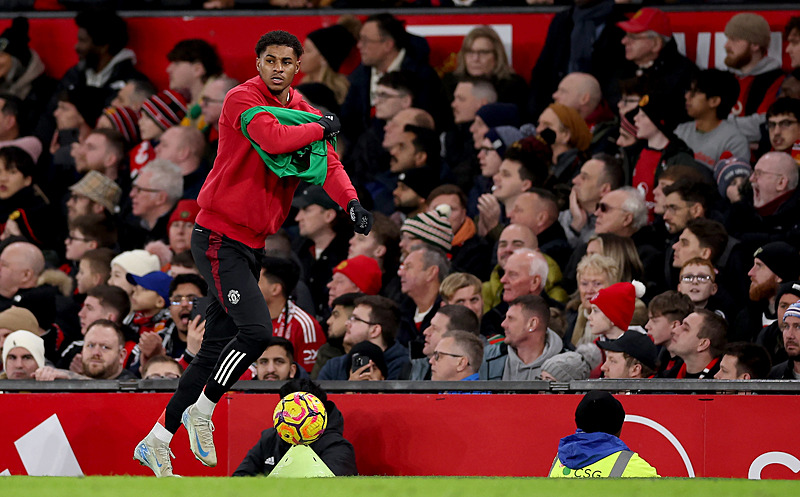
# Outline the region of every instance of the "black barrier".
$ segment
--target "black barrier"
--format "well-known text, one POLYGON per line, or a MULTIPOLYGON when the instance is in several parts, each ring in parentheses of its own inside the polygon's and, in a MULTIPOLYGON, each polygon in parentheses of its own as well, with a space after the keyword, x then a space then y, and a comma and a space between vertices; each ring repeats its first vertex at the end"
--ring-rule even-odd
MULTIPOLYGON (((492 394, 540 394, 581 393, 594 390, 640 394, 679 394, 683 395, 729 393, 782 394, 800 394, 800 381, 790 380, 706 380, 684 379, 613 380, 612 379, 575 381, 567 383, 539 381, 479 381, 457 382, 431 381, 388 381, 370 382, 324 381, 317 382, 329 393, 383 393, 424 394, 448 392, 472 392, 492 394)), ((39 382, 31 380, 0 380, 0 392, 49 393, 68 392, 174 392, 179 380, 163 380, 58 380, 50 382, 39 382)), ((236 382, 231 391, 254 393, 277 393, 284 382, 250 380, 236 382)))

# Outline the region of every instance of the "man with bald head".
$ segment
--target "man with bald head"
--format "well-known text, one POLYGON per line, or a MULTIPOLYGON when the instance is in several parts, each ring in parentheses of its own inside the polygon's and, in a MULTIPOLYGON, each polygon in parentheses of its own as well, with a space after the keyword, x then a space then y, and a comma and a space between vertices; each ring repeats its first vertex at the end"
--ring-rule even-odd
POLYGON ((389 150, 393 145, 399 141, 401 135, 404 131, 406 125, 412 125, 432 130, 435 129, 435 124, 432 116, 427 111, 417 108, 412 107, 400 111, 384 125, 384 139, 382 145, 384 149, 389 150))
POLYGON ((570 253, 569 246, 564 230, 558 221, 559 214, 557 200, 554 194, 550 191, 538 188, 534 188, 529 191, 521 194, 514 203, 508 216, 511 223, 523 225, 531 229, 537 237, 539 245, 539 250, 553 258, 560 266, 566 263, 570 253))
POLYGON ((753 201, 751 206, 747 200, 733 202, 726 226, 730 235, 739 239, 748 245, 752 250, 769 241, 780 240, 788 241, 800 231, 800 219, 797 214, 800 203, 800 194, 798 190, 798 166, 792 157, 784 152, 768 152, 759 159, 749 180, 753 190, 753 201))
POLYGON ((575 109, 586 122, 592 134, 592 143, 589 150, 591 154, 603 151, 611 151, 618 135, 619 124, 610 108, 604 100, 599 82, 593 75, 587 73, 573 72, 565 76, 560 82, 552 97, 555 102, 575 109))
POLYGON ((602 94, 600 86, 595 77, 586 73, 575 72, 567 75, 560 81, 558 86, 552 97, 555 102, 574 108, 585 119, 596 110, 602 100, 602 94))
POLYGON ((40 249, 31 243, 25 242, 13 242, 4 248, 0 254, 0 311, 16 306, 28 309, 33 313, 37 320, 40 329, 29 330, 41 335, 45 342, 45 354, 49 360, 54 360, 56 356, 56 347, 57 331, 52 325, 57 320, 68 336, 71 331, 69 327, 70 322, 58 318, 56 314, 56 305, 57 291, 55 287, 47 284, 37 286, 37 281, 45 266, 45 259, 40 249))
POLYGON ((173 126, 163 133, 155 150, 157 158, 167 160, 179 166, 182 172, 184 189, 182 199, 196 199, 208 173, 209 168, 203 161, 203 156, 205 152, 206 141, 201 131, 195 127, 187 126, 173 126))
POLYGON ((26 242, 12 242, 0 254, 0 297, 2 310, 9 307, 13 304, 13 298, 22 290, 29 289, 35 287, 38 278, 44 269, 45 261, 41 250, 33 244, 26 242))

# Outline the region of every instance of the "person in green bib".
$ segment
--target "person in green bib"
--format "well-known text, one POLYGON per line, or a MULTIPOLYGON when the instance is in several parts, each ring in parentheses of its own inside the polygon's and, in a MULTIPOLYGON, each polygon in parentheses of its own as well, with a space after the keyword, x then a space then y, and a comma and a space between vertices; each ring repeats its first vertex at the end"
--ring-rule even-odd
POLYGON ((151 469, 156 476, 173 476, 169 443, 182 424, 186 428, 194 456, 210 468, 217 464, 212 418, 214 408, 228 390, 273 341, 272 317, 258 285, 265 239, 279 229, 289 213, 295 192, 301 180, 321 186, 334 202, 347 212, 357 233, 369 234, 373 215, 363 208, 335 150, 335 138, 341 129, 338 117, 332 114, 323 115, 290 86, 299 69, 303 48, 296 36, 284 31, 271 31, 261 37, 255 47, 257 75, 232 89, 225 96, 219 121, 219 142, 218 155, 197 199, 200 209, 192 232, 191 251, 200 273, 208 284, 210 300, 206 313, 206 327, 202 347, 186 370, 176 391, 151 431, 134 449, 134 459, 151 469))
POLYGON ((585 395, 577 407, 575 414, 576 432, 560 440, 557 455, 549 473, 550 478, 591 478, 624 477, 659 477, 655 469, 637 454, 629 449, 619 437, 625 417, 625 412, 620 402, 607 392, 593 391, 585 395))

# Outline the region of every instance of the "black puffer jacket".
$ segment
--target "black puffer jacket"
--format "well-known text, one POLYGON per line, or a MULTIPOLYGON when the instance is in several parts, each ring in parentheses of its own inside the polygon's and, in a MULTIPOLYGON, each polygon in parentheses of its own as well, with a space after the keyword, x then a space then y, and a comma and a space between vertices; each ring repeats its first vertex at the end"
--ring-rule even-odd
MULTIPOLYGON (((320 439, 309 445, 336 476, 353 476, 358 475, 354 449, 351 443, 343 437, 344 420, 341 412, 332 401, 326 401, 325 405, 328 415, 327 427, 320 439)), ((274 468, 292 445, 282 441, 273 427, 262 432, 260 440, 249 451, 232 476, 245 476, 268 475, 274 468), (268 459, 271 464, 267 464, 268 459)))

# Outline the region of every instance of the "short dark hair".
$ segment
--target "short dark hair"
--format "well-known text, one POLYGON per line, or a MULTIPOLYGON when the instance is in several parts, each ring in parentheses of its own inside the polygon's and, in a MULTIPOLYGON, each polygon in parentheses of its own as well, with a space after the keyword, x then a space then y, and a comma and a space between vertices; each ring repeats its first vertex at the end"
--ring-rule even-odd
POLYGON ((698 182, 706 181, 706 177, 696 168, 692 166, 681 164, 674 164, 669 166, 663 171, 659 177, 659 180, 663 179, 673 181, 683 178, 698 182))
POLYGON ((785 114, 793 115, 796 119, 800 120, 800 100, 794 98, 784 97, 776 100, 771 104, 767 111, 766 116, 767 118, 785 114))
POLYGON ((21 148, 14 146, 8 146, 0 148, 0 162, 3 163, 6 170, 11 171, 17 170, 25 177, 33 177, 36 168, 33 158, 25 151, 21 148))
POLYGON ((355 299, 355 306, 363 305, 370 308, 370 322, 381 325, 382 337, 387 346, 391 346, 395 339, 398 329, 398 324, 400 320, 400 311, 398 305, 392 300, 383 296, 373 295, 366 295, 355 299))
POLYGON ((737 375, 746 373, 750 375, 751 379, 767 379, 771 369, 772 365, 768 351, 762 345, 746 342, 734 342, 728 344, 724 350, 724 355, 729 355, 737 358, 737 375))
POLYGON ((592 156, 592 159, 600 161, 604 164, 601 183, 608 183, 611 190, 617 189, 623 185, 625 173, 624 174, 622 159, 607 153, 601 152, 592 156))
POLYGON ((456 195, 458 198, 460 203, 463 208, 467 208, 467 197, 462 188, 453 184, 444 184, 438 186, 431 191, 426 200, 426 204, 430 205, 433 200, 438 197, 444 195, 456 195))
POLYGON ((544 299, 538 295, 524 295, 516 298, 511 302, 509 303, 509 307, 518 305, 522 307, 524 313, 537 317, 544 323, 545 328, 549 326, 550 318, 550 312, 549 307, 544 299))
POLYGON ((179 285, 184 284, 191 284, 196 286, 200 291, 203 296, 207 296, 208 286, 204 279, 199 275, 191 273, 187 273, 183 274, 180 274, 174 277, 170 284, 169 293, 170 297, 176 290, 179 285))
POLYGON ((518 174, 522 180, 529 180, 534 187, 544 187, 546 181, 550 173, 551 157, 545 154, 545 150, 549 150, 549 146, 542 146, 540 141, 536 138, 530 137, 517 141, 508 146, 504 155, 503 159, 513 161, 520 164, 518 174))
POLYGON ((795 16, 790 18, 785 27, 784 33, 787 38, 793 30, 798 30, 800 33, 800 16, 795 16))
POLYGON ((120 324, 116 322, 106 319, 98 319, 93 322, 87 326, 86 331, 86 335, 92 328, 100 326, 111 328, 115 333, 117 337, 119 344, 121 349, 125 344, 125 340, 123 332, 120 324))
POLYGON ((115 257, 115 253, 110 248, 104 247, 86 251, 80 259, 81 261, 86 260, 88 263, 92 272, 103 275, 102 279, 103 283, 107 282, 111 271, 111 260, 115 257))
POLYGON ((268 46, 284 46, 292 48, 297 58, 300 58, 304 52, 302 45, 296 36, 286 31, 280 30, 275 30, 262 35, 255 46, 255 50, 257 57, 261 56, 268 46))
POLYGON ((105 128, 97 128, 92 130, 90 134, 96 134, 105 137, 108 145, 116 154, 119 162, 123 161, 126 157, 126 150, 127 144, 122 134, 115 129, 105 128))
POLYGON ((116 286, 105 284, 101 284, 87 291, 87 297, 91 296, 97 299, 102 306, 111 308, 117 311, 119 323, 130 313, 130 302, 128 294, 122 289, 116 286))
POLYGON ((327 394, 323 388, 308 378, 301 378, 297 377, 289 380, 280 387, 279 396, 282 398, 294 392, 305 392, 310 393, 320 399, 323 403, 327 403, 327 394))
POLYGON ((427 156, 426 164, 435 166, 440 163, 441 144, 439 140, 439 136, 436 131, 422 127, 417 126, 410 124, 406 124, 404 128, 404 132, 412 133, 414 136, 412 143, 417 152, 425 152, 427 156))
POLYGON ((716 115, 718 119, 725 119, 737 101, 740 91, 740 86, 737 77, 731 72, 713 68, 702 70, 697 73, 692 84, 691 90, 705 94, 707 98, 720 97, 720 103, 716 109, 716 115))
POLYGON ((300 269, 295 261, 290 258, 264 256, 261 262, 261 266, 266 277, 274 283, 277 282, 281 284, 283 294, 286 298, 293 292, 299 280, 300 269))
POLYGON ((154 356, 149 359, 142 365, 141 370, 142 377, 145 377, 149 368, 153 365, 161 363, 168 364, 174 364, 178 369, 180 375, 182 375, 184 368, 178 361, 171 357, 164 354, 160 354, 154 356))
POLYGON ((416 93, 416 87, 414 79, 414 75, 406 71, 393 71, 385 74, 377 81, 377 84, 391 88, 412 96, 412 102, 416 93))
POLYGON ((179 61, 183 61, 193 63, 198 62, 204 66, 205 73, 201 79, 206 82, 210 77, 219 76, 223 71, 222 62, 215 48, 208 41, 201 39, 186 39, 178 42, 170 51, 167 55, 167 59, 172 62, 179 61))
POLYGON ((284 349, 288 356, 291 363, 295 362, 294 361, 295 350, 292 342, 285 338, 273 336, 268 344, 267 348, 274 346, 278 346, 284 349))
POLYGON ((333 300, 331 304, 331 308, 338 306, 354 308, 356 304, 355 303, 357 299, 365 295, 365 294, 357 292, 352 292, 343 294, 333 300))
POLYGON ((719 258, 724 252, 728 242, 729 237, 724 225, 716 221, 704 218, 697 218, 687 222, 686 228, 697 237, 701 248, 709 248, 711 252, 709 259, 716 266, 719 258))
POLYGON ((708 338, 710 342, 709 351, 713 357, 720 357, 727 342, 727 322, 722 316, 708 309, 696 309, 692 312, 699 314, 703 318, 703 322, 697 334, 697 338, 708 338))
POLYGON ((684 202, 693 203, 699 203, 707 213, 717 195, 717 189, 706 182, 697 182, 687 178, 681 178, 673 183, 663 188, 663 193, 666 197, 672 193, 677 193, 684 202))
POLYGON ((407 48, 408 42, 408 35, 403 22, 399 20, 391 14, 387 13, 382 13, 369 16, 364 23, 375 22, 382 37, 390 37, 394 42, 396 49, 399 50, 403 48, 407 48))
POLYGON ((441 314, 449 318, 449 324, 448 329, 453 330, 462 330, 476 335, 480 335, 480 324, 478 318, 473 311, 462 305, 446 305, 439 308, 435 314, 441 314))
POLYGON ((673 290, 669 290, 653 297, 648 306, 649 313, 654 317, 664 316, 671 321, 683 321, 683 319, 694 311, 694 304, 689 296, 673 290))
POLYGON ((78 27, 84 29, 92 40, 93 44, 99 46, 108 45, 110 53, 113 55, 121 51, 128 44, 128 31, 127 26, 124 20, 114 12, 106 9, 101 9, 97 10, 86 10, 79 13, 75 18, 75 22, 78 27))
POLYGON ((0 93, 0 99, 4 100, 5 102, 2 109, 0 109, 4 115, 12 115, 16 117, 20 115, 21 110, 23 107, 23 100, 16 96, 12 94, 8 93, 0 93))
POLYGON ((379 212, 373 212, 373 223, 372 230, 370 234, 375 240, 377 244, 382 245, 386 247, 386 252, 383 257, 383 265, 382 269, 386 272, 396 272, 400 256, 399 239, 400 241, 400 229, 397 224, 387 216, 379 212))
POLYGON ((177 266, 196 269, 197 267, 190 250, 186 250, 181 252, 176 253, 172 258, 171 265, 173 266, 177 266))
POLYGON ((79 215, 68 223, 69 230, 77 230, 81 232, 86 239, 96 241, 98 247, 114 248, 117 243, 117 235, 116 226, 106 215, 90 213, 90 214, 79 215))

